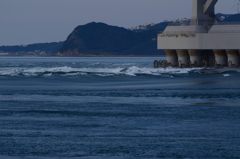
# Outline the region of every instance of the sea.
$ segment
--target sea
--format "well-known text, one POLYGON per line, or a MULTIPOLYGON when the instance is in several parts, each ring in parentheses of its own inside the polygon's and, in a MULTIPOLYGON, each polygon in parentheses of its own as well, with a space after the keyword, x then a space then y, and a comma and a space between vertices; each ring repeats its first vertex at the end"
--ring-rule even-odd
POLYGON ((0 159, 114 159, 240 159, 240 69, 234 68, 153 68, 153 60, 164 60, 164 57, 0 57, 0 159))

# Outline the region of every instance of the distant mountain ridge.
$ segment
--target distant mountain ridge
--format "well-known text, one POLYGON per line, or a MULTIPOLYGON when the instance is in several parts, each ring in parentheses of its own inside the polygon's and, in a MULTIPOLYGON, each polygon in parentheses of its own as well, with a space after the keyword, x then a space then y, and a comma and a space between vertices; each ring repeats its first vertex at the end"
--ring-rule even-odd
POLYGON ((5 52, 9 53, 9 55, 15 56, 30 55, 34 55, 38 56, 42 53, 44 52, 44 56, 51 55, 54 53, 62 46, 63 42, 53 42, 49 43, 40 43, 25 45, 6 46, 0 46, 0 52, 5 52))
POLYGON ((69 35, 67 39, 62 46, 55 55, 58 56, 132 56, 145 56, 160 55, 161 51, 157 49, 157 45, 156 40, 159 30, 150 30, 139 32, 134 32, 124 28, 120 27, 112 26, 102 23, 93 22, 88 24, 79 26, 75 28, 73 32, 69 35))
MULTIPOLYGON (((181 24, 190 23, 190 19, 184 18, 180 18, 182 19, 172 20, 173 21, 166 20, 163 22, 155 24, 153 23, 141 25, 129 29, 121 28, 123 27, 112 26, 102 23, 98 23, 94 22, 76 27, 73 31, 67 38, 64 42, 43 43, 26 45, 6 46, 0 46, 0 53, 9 52, 14 54, 12 55, 24 55, 29 54, 38 55, 45 51, 44 55, 63 56, 154 56, 163 55, 163 51, 157 49, 157 34, 161 33, 169 24, 174 23, 179 23, 181 24)), ((218 13, 216 16, 217 21, 222 22, 240 22, 240 14, 225 14, 218 13)))
MULTIPOLYGON (((224 22, 240 22, 240 14, 235 14, 233 15, 225 15, 225 18, 221 21, 224 22)), ((224 16, 224 15, 223 14, 223 16, 224 16)))

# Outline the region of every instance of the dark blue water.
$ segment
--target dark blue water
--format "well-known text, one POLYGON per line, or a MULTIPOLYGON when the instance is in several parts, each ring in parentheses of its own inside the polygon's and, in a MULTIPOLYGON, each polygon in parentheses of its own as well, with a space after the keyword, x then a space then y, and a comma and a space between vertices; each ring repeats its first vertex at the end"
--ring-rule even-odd
POLYGON ((29 159, 33 158, 42 159, 74 158, 93 159, 206 159, 235 159, 240 158, 240 71, 236 69, 216 69, 190 68, 186 69, 166 68, 153 69, 153 60, 161 58, 87 58, 0 58, 0 159, 29 159))

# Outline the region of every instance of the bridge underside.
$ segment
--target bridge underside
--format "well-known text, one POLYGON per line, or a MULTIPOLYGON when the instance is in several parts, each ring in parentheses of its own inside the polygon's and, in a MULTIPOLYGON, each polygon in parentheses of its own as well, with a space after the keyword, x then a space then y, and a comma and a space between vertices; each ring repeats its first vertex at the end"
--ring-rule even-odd
MULTIPOLYGON (((226 67, 224 66, 233 67, 240 67, 240 52, 239 54, 240 46, 240 30, 231 31, 236 33, 231 33, 227 31, 216 30, 212 30, 207 33, 187 33, 187 32, 180 34, 176 34, 172 33, 172 34, 165 32, 165 34, 158 34, 158 49, 164 49, 167 59, 167 63, 164 65, 175 67, 226 67)), ((240 25, 235 25, 234 27, 226 26, 220 26, 225 28, 229 27, 232 28, 236 27, 238 29, 240 25)))

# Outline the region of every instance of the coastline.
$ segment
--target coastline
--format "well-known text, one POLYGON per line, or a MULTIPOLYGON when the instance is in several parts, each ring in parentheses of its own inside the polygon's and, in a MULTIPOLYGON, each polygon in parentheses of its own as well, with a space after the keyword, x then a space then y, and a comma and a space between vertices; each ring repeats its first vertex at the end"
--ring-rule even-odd
POLYGON ((167 57, 165 55, 161 55, 157 56, 154 55, 150 56, 152 55, 148 56, 144 56, 130 55, 122 55, 124 56, 118 55, 105 55, 107 56, 99 55, 93 55, 79 56, 50 56, 52 55, 46 56, 29 55, 29 56, 28 55, 18 56, 12 56, 6 55, 8 56, 0 56, 1 57, 167 57))

